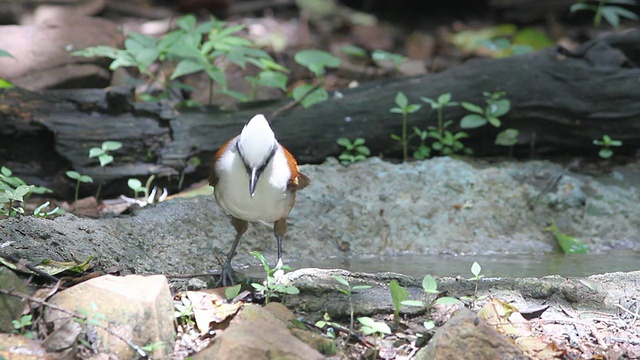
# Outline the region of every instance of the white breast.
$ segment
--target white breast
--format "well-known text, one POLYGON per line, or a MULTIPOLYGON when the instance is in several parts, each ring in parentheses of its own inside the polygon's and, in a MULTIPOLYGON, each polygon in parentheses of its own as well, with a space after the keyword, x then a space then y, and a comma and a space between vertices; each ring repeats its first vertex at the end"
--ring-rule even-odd
POLYGON ((219 158, 215 165, 219 180, 214 190, 215 198, 224 211, 237 218, 249 221, 259 221, 272 223, 289 214, 293 205, 294 194, 286 188, 291 175, 284 152, 280 146, 274 156, 265 168, 258 181, 254 197, 250 197, 249 186, 249 178, 243 162, 237 152, 228 151, 219 158))

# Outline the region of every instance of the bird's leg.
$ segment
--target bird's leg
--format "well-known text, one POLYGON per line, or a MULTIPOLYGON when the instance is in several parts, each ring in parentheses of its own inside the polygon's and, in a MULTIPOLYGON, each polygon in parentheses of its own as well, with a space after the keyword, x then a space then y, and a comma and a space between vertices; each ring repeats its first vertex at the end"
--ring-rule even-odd
POLYGON ((284 272, 282 269, 283 265, 282 254, 282 240, 287 231, 287 227, 286 218, 281 218, 274 223, 274 234, 276 238, 277 246, 277 261, 275 267, 276 271, 274 275, 276 283, 278 283, 280 279, 284 274, 284 272))
POLYGON ((236 249, 241 238, 248 228, 248 222, 231 216, 231 221, 236 231, 236 236, 229 252, 224 262, 221 267, 221 275, 217 285, 228 286, 233 285, 234 281, 233 273, 234 273, 231 263, 232 258, 236 255, 236 249))

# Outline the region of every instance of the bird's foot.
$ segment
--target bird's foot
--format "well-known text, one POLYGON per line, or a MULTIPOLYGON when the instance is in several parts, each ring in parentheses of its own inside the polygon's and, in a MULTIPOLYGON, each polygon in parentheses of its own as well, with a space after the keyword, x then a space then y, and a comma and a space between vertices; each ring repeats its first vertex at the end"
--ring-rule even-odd
POLYGON ((234 285, 234 271, 231 265, 230 261, 225 261, 221 266, 221 270, 220 277, 216 285, 216 287, 223 287, 230 286, 234 285))

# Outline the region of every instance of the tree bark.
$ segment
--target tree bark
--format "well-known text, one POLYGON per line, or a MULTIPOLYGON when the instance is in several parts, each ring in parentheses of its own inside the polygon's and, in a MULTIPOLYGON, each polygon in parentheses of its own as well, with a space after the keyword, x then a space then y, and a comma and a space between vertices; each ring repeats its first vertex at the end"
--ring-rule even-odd
MULTIPOLYGON (((174 190, 189 158, 196 156, 203 161, 188 177, 187 181, 207 177, 210 156, 228 139, 240 131, 244 123, 256 113, 264 113, 271 120, 279 141, 295 154, 300 163, 316 163, 342 152, 335 139, 363 137, 374 155, 399 156, 401 147, 389 135, 401 133, 401 116, 390 112, 397 92, 402 91, 412 103, 422 104, 422 109, 408 117, 408 129, 415 127, 422 129, 437 125, 437 113, 419 97, 435 98, 444 93, 451 93, 453 101, 467 101, 485 107, 483 92, 504 91, 511 102, 511 111, 502 118, 502 128, 495 128, 489 125, 469 132, 470 137, 463 142, 479 156, 506 155, 507 149, 493 144, 496 133, 507 128, 519 129, 520 135, 514 150, 517 156, 534 156, 564 154, 595 157, 599 149, 592 142, 606 134, 624 143, 615 153, 634 154, 640 145, 640 29, 592 41, 573 51, 552 47, 533 53, 501 59, 471 60, 461 66, 439 73, 407 78, 372 82, 356 88, 333 93, 328 100, 305 110, 298 106, 270 117, 276 110, 289 103, 290 99, 246 104, 233 112, 212 108, 175 110, 163 103, 134 103, 128 89, 53 90, 36 93, 14 88, 0 91, 0 163, 12 168, 16 174, 33 183, 52 186, 59 191, 70 186, 62 174, 69 168, 109 183, 116 179, 121 186, 129 177, 166 176, 174 190), (95 159, 88 159, 88 150, 107 140, 121 141, 124 147, 114 152, 115 162, 101 169, 95 159)), ((458 131, 459 120, 469 112, 459 106, 444 108, 445 119, 455 120, 450 130, 458 131)), ((417 148, 416 138, 410 148, 417 148)))

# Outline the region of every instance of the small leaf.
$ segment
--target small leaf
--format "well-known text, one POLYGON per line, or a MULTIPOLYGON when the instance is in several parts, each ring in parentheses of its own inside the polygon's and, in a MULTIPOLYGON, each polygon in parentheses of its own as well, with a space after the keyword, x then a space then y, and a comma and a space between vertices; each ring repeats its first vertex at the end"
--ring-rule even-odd
POLYGON ((106 151, 114 151, 119 149, 122 148, 122 144, 121 142, 113 141, 106 141, 102 143, 102 149, 106 151))
POLYGON ((406 109, 407 113, 414 113, 420 110, 421 109, 421 105, 417 104, 410 104, 406 109))
POLYGON ((497 134, 497 136, 495 142, 496 145, 507 146, 512 146, 516 144, 518 139, 519 133, 520 132, 516 129, 507 129, 497 134))
POLYGON ((353 286, 351 289, 354 291, 358 290, 362 290, 371 288, 371 286, 369 285, 355 285, 357 286, 353 286))
POLYGON ((339 283, 345 286, 346 287, 350 288, 350 284, 349 283, 346 279, 341 276, 333 275, 333 278, 339 283))
POLYGON ((346 148, 348 148, 352 147, 352 144, 350 140, 344 137, 343 137, 336 139, 337 144, 346 148))
POLYGON ((295 87, 293 91, 292 95, 295 100, 301 101, 301 105, 305 108, 308 108, 318 103, 326 101, 329 97, 327 91, 321 87, 314 90, 308 94, 306 93, 314 87, 309 84, 306 84, 295 87), (301 98, 306 94, 307 94, 303 99, 301 98))
POLYGON ((460 126, 461 128, 466 129, 471 129, 480 127, 486 124, 488 120, 484 118, 484 117, 477 114, 470 114, 465 116, 461 119, 460 126))
POLYGON ((13 59, 13 55, 11 55, 8 51, 0 49, 0 57, 12 57, 13 59))
POLYGON ((172 80, 184 75, 190 74, 204 70, 205 68, 204 64, 198 61, 191 59, 184 59, 179 62, 176 67, 170 78, 173 79, 172 80))
POLYGON ((392 134, 390 135, 393 140, 400 142, 402 141, 402 138, 398 135, 394 134, 392 134))
POLYGON ((99 162, 101 167, 103 167, 113 162, 114 158, 114 157, 108 154, 102 154, 98 156, 99 162))
POLYGON ((104 150, 102 148, 94 147, 89 150, 89 158, 92 158, 97 157, 103 154, 104 152, 104 150))
POLYGON ((403 306, 404 305, 406 306, 421 307, 425 307, 425 303, 423 301, 417 300, 405 300, 401 302, 403 306))
POLYGON ((481 271, 481 267, 478 262, 474 262, 471 267, 471 271, 473 275, 477 277, 480 273, 481 271))
POLYGON ((478 114, 484 114, 484 110, 480 107, 472 103, 466 102, 461 102, 461 106, 467 110, 478 114))
POLYGON ((364 58, 367 56, 367 51, 364 49, 356 46, 350 45, 344 45, 346 46, 341 47, 340 51, 344 54, 350 56, 364 58))
POLYGON ((130 178, 127 183, 128 187, 131 189, 135 191, 139 191, 142 187, 142 185, 141 181, 135 178, 130 178))
POLYGON ((439 96, 437 101, 440 106, 444 105, 450 102, 451 100, 451 93, 445 93, 439 96))
POLYGON ((69 178, 77 180, 80 178, 80 174, 78 172, 70 170, 65 173, 69 178))
POLYGON ((422 282, 422 286, 424 291, 428 293, 437 293, 437 284, 434 278, 430 275, 426 275, 423 279, 422 282))
POLYGON ((408 103, 408 99, 407 98, 404 94, 403 92, 398 92, 395 99, 395 103, 398 107, 404 111, 407 107, 408 103))
POLYGON ((612 150, 608 148, 604 148, 599 151, 599 156, 604 159, 608 159, 608 158, 612 157, 613 153, 613 151, 612 150))
POLYGON ((357 138, 353 141, 353 145, 356 146, 364 145, 365 144, 365 140, 362 138, 359 137, 357 138))
POLYGON ((452 297, 441 297, 436 300, 436 303, 443 305, 446 305, 459 304, 460 302, 461 301, 457 299, 452 297))
POLYGON ((488 108, 488 114, 498 117, 502 116, 509 112, 510 108, 510 101, 507 99, 500 99, 491 103, 488 108))
POLYGON ((492 126, 496 127, 500 127, 501 125, 501 120, 496 117, 492 115, 487 115, 486 119, 492 126))

